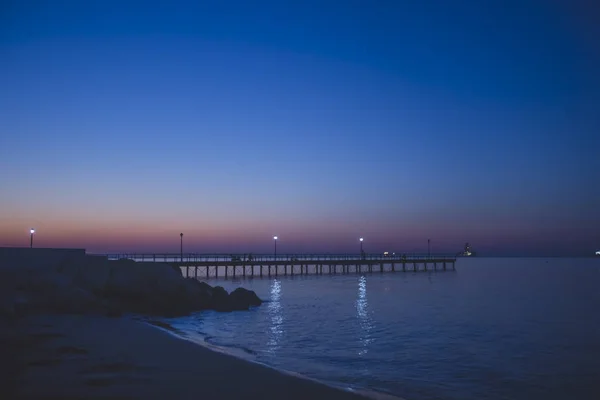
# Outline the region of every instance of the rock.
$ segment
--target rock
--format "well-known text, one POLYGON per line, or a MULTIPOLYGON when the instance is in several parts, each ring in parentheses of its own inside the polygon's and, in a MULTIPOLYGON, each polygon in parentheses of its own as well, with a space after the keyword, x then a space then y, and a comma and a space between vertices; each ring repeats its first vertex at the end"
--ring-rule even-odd
POLYGON ((191 277, 187 277, 189 278, 184 278, 186 283, 190 284, 191 285, 198 290, 202 292, 205 292, 212 295, 213 287, 208 284, 205 282, 200 281, 195 278, 191 277))
MULTIPOLYGON (((88 291, 79 287, 69 284, 64 284, 64 278, 59 276, 53 284, 43 288, 39 287, 40 280, 35 286, 35 291, 30 287, 26 290, 17 291, 13 301, 13 308, 17 316, 23 316, 42 313, 59 314, 89 314, 102 313, 104 309, 104 305, 101 300, 88 291), (56 284, 62 281, 63 284, 56 284)), ((45 279, 50 278, 46 275, 45 279)))
POLYGON ((189 304, 193 311, 202 310, 210 308, 213 289, 211 286, 194 278, 185 278, 186 288, 187 303, 189 304))
POLYGON ((222 287, 213 287, 194 278, 184 278, 180 270, 167 263, 137 262, 127 259, 110 261, 104 256, 57 257, 52 263, 45 261, 41 267, 35 264, 25 266, 0 264, 0 317, 12 318, 35 313, 100 313, 105 315, 114 316, 131 313, 171 317, 186 315, 192 312, 209 309, 220 311, 244 310, 262 303, 254 292, 243 289, 236 289, 231 295, 222 287))
POLYGON ((167 264, 149 263, 137 263, 129 265, 114 264, 111 268, 111 275, 104 294, 106 299, 117 303, 123 312, 131 312, 149 315, 173 317, 186 315, 192 312, 211 308, 212 298, 212 286, 192 278, 184 278, 167 264))
POLYGON ((255 293, 255 292, 241 288, 236 289, 230 294, 223 288, 219 286, 212 288, 211 308, 217 311, 225 312, 243 310, 247 310, 252 306, 257 306, 263 303, 262 302, 255 293))
POLYGON ((254 291, 248 290, 240 287, 234 290, 229 296, 231 304, 233 310, 246 310, 253 306, 259 306, 262 304, 262 300, 258 297, 254 291))
POLYGON ((260 306, 262 302, 255 292, 242 288, 238 288, 230 294, 221 286, 212 287, 205 282, 201 282, 194 278, 185 278, 187 289, 187 304, 190 304, 194 310, 213 309, 217 311, 226 312, 240 310, 247 310, 253 306, 260 306))
POLYGON ((87 314, 100 313, 104 312, 104 305, 101 300, 88 291, 79 287, 71 286, 54 293, 50 296, 44 298, 44 303, 40 308, 41 310, 45 310, 46 312, 64 314, 87 314))
POLYGON ((71 276, 57 272, 53 270, 40 272, 32 273, 26 283, 25 283, 19 287, 20 290, 32 293, 41 294, 46 294, 50 295, 62 291, 74 286, 73 278, 71 276))
POLYGON ((221 286, 217 286, 212 289, 211 304, 211 308, 215 310, 224 312, 231 311, 231 307, 229 299, 229 295, 225 289, 221 286))
POLYGON ((203 290, 207 292, 212 296, 213 289, 214 288, 205 282, 198 281, 198 280, 194 278, 190 278, 188 279, 193 279, 202 289, 203 290))
POLYGON ((85 263, 69 261, 62 264, 57 268, 58 272, 71 276, 75 284, 101 297, 105 291, 111 275, 111 266, 114 265, 104 257, 87 257, 85 263))
POLYGON ((184 286, 184 278, 171 268, 169 264, 162 263, 144 262, 137 263, 128 261, 126 262, 119 261, 115 262, 110 262, 110 272, 108 281, 105 288, 105 292, 115 295, 131 296, 168 295, 178 292, 184 286))

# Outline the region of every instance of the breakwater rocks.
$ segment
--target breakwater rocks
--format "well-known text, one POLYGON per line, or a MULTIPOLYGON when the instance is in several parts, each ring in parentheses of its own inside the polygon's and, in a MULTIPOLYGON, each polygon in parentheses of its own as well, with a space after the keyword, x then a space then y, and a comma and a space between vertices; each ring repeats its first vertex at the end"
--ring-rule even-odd
POLYGON ((229 293, 223 288, 218 286, 214 287, 192 278, 184 278, 179 269, 167 263, 135 262, 130 260, 110 261, 103 257, 84 256, 67 258, 51 263, 37 263, 31 259, 24 265, 13 259, 10 265, 0 262, 0 315, 7 317, 15 317, 39 313, 100 314, 117 316, 126 313, 171 317, 187 315, 192 312, 210 309, 225 312, 243 310, 248 310, 252 307, 259 306, 262 302, 253 291, 239 288, 229 293))

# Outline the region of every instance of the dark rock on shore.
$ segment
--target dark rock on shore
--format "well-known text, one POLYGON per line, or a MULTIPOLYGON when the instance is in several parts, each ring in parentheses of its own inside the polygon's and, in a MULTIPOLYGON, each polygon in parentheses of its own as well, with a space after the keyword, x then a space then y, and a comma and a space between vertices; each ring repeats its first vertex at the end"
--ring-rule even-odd
POLYGON ((259 306, 262 304, 262 300, 260 300, 254 291, 249 290, 242 288, 236 288, 229 296, 232 310, 248 310, 252 306, 259 306))
POLYGON ((193 310, 200 310, 209 309, 211 305, 212 297, 212 287, 204 282, 201 282, 194 278, 185 278, 186 288, 186 292, 187 300, 193 310))
POLYGON ((237 288, 230 294, 222 287, 219 286, 212 288, 211 306, 210 308, 215 310, 224 312, 248 310, 253 306, 258 306, 262 304, 262 302, 254 292, 243 288, 237 288))
POLYGON ((248 310, 251 306, 259 306, 262 302, 254 292, 239 287, 230 294, 221 286, 213 287, 206 283, 193 278, 184 278, 180 271, 169 264, 159 263, 141 263, 125 259, 111 262, 105 259, 90 258, 87 263, 77 262, 64 262, 47 268, 31 269, 13 268, 9 270, 0 271, 0 281, 6 288, 0 309, 0 314, 8 317, 13 316, 44 313, 73 314, 100 314, 112 316, 118 316, 124 313, 136 313, 146 315, 172 317, 187 315, 192 312, 210 309, 225 312, 240 310, 248 310))
POLYGON ((217 311, 231 311, 232 309, 230 304, 230 300, 229 295, 225 289, 221 286, 217 286, 212 289, 211 304, 211 308, 217 311))

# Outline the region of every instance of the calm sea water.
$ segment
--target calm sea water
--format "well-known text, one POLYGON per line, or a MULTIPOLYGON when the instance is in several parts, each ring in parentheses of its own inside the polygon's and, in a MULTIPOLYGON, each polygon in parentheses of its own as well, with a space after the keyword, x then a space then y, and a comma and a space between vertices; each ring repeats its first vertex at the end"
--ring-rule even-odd
POLYGON ((222 313, 208 312, 169 321, 195 339, 236 351, 260 362, 344 387, 363 388, 393 394, 410 400, 445 399, 600 399, 600 259, 530 258, 467 258, 457 261, 457 271, 433 272, 306 276, 209 281, 231 290, 238 286, 249 288, 269 302, 249 312, 222 313))

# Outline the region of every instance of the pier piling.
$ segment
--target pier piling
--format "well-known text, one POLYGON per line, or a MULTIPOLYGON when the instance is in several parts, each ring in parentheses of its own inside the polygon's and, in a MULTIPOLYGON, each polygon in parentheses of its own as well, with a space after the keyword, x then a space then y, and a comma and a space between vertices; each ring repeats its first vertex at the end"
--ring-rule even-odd
POLYGON ((430 271, 433 263, 433 271, 439 271, 456 270, 456 256, 391 256, 362 255, 358 257, 354 255, 322 255, 318 256, 278 255, 277 260, 271 255, 260 255, 249 258, 231 255, 211 255, 189 254, 156 254, 119 254, 115 255, 105 255, 109 260, 130 259, 136 261, 155 262, 164 262, 180 268, 184 276, 199 279, 208 279, 219 276, 219 269, 225 269, 221 276, 226 278, 240 276, 245 277, 279 276, 279 266, 283 267, 282 273, 287 276, 323 275, 325 267, 325 273, 330 275, 343 274, 371 274, 379 268, 379 273, 396 272, 396 264, 402 264, 402 273, 407 271, 407 264, 412 266, 412 272, 430 271), (214 274, 210 271, 214 267, 214 274), (242 270, 236 271, 239 266, 242 270))

